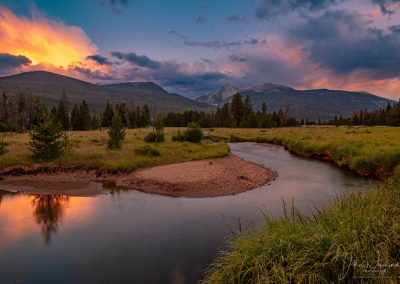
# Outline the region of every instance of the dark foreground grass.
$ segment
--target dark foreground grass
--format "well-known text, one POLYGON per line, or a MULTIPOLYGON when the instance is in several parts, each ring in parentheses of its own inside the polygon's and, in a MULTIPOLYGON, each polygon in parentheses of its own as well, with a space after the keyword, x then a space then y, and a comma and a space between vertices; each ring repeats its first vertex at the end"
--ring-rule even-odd
POLYGON ((380 185, 378 189, 368 193, 351 195, 346 198, 336 200, 334 204, 327 209, 322 209, 312 217, 302 217, 295 213, 282 219, 274 219, 266 218, 265 224, 261 230, 252 232, 245 236, 237 237, 230 242, 227 251, 221 253, 206 272, 203 283, 316 283, 359 282, 396 283, 400 276, 400 167, 395 174, 380 185))

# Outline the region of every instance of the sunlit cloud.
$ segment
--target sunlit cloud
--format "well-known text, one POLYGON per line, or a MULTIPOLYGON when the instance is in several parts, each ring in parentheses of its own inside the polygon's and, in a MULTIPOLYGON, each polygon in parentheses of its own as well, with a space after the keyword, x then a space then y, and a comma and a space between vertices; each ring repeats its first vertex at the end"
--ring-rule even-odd
POLYGON ((0 7, 0 53, 6 53, 17 56, 24 56, 31 60, 31 65, 44 64, 66 69, 70 66, 86 60, 86 57, 97 53, 98 49, 91 41, 84 31, 80 27, 70 26, 61 21, 48 19, 41 15, 36 9, 32 9, 30 18, 15 15, 14 13, 4 7, 0 7))

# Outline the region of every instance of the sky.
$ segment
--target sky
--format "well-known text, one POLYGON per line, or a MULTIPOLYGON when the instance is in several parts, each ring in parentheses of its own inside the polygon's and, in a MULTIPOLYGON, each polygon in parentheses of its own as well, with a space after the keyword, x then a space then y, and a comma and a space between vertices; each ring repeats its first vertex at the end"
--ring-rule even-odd
POLYGON ((44 70, 66 75, 99 84, 142 81, 152 81, 170 91, 194 98, 205 94, 227 83, 242 88, 268 83, 284 84, 299 89, 339 89, 353 91, 363 91, 398 100, 400 96, 400 0, 175 0, 15 0, 0 0, 0 77, 27 71, 44 70))

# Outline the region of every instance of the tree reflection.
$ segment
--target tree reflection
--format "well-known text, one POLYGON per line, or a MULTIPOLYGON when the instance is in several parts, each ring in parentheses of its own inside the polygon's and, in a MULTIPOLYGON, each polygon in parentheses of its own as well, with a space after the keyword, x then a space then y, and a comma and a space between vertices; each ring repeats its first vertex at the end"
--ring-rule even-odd
POLYGON ((61 224, 64 212, 64 206, 68 203, 69 199, 67 196, 57 195, 33 195, 32 205, 34 206, 34 210, 33 214, 37 223, 41 228, 42 234, 46 243, 49 243, 51 240, 52 234, 56 233, 59 228, 60 223, 61 224))
POLYGON ((0 207, 5 197, 10 196, 16 195, 17 194, 13 192, 3 191, 5 190, 0 190, 0 207))

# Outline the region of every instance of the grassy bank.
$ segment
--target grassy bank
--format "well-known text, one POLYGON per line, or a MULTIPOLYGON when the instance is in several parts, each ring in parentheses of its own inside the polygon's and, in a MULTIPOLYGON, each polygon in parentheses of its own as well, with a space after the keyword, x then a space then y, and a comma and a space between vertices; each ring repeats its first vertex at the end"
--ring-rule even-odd
POLYGON ((130 170, 142 167, 147 167, 178 162, 225 156, 229 154, 229 147, 224 143, 214 143, 205 140, 198 144, 185 142, 171 142, 172 135, 176 133, 178 129, 166 129, 166 141, 162 143, 148 143, 146 144, 151 145, 151 150, 155 149, 160 155, 154 155, 144 153, 140 151, 146 143, 142 140, 144 136, 152 130, 150 129, 129 129, 126 133, 126 138, 121 151, 110 151, 106 149, 108 137, 107 131, 76 131, 68 133, 71 138, 73 146, 71 150, 61 157, 53 161, 44 163, 37 163, 30 158, 29 144, 29 136, 27 133, 23 134, 15 134, 3 136, 4 140, 8 144, 6 153, 0 157, 0 169, 18 166, 68 167, 86 167, 110 170, 130 170))
POLYGON ((389 176, 380 184, 378 189, 367 193, 352 195, 346 198, 337 200, 328 208, 320 210, 315 216, 308 218, 300 216, 294 211, 289 212, 285 218, 279 219, 266 218, 265 225, 259 230, 255 230, 243 236, 232 239, 227 250, 221 253, 205 273, 203 283, 312 283, 353 282, 395 282, 400 275, 400 198, 400 129, 387 127, 358 127, 354 128, 342 127, 310 127, 260 130, 250 129, 237 130, 227 129, 214 129, 209 133, 214 136, 234 141, 249 141, 268 142, 283 145, 289 150, 305 157, 328 157, 336 163, 364 175, 381 175, 389 176))
POLYGON ((288 128, 266 129, 214 129, 210 131, 210 135, 232 141, 232 142, 245 141, 267 142, 285 146, 288 150, 304 157, 312 157, 327 158, 332 160, 338 165, 354 171, 362 175, 390 175, 395 167, 400 164, 400 128, 388 127, 304 127, 288 128))
POLYGON ((228 250, 220 255, 209 268, 204 279, 204 283, 335 283, 341 280, 346 283, 369 280, 381 283, 395 281, 400 274, 400 267, 390 267, 400 261, 400 197, 400 169, 396 174, 381 185, 378 190, 365 194, 353 195, 346 199, 337 201, 330 208, 321 210, 315 217, 307 218, 289 214, 285 219, 267 219, 262 229, 251 233, 245 236, 236 238, 230 242, 228 250))

